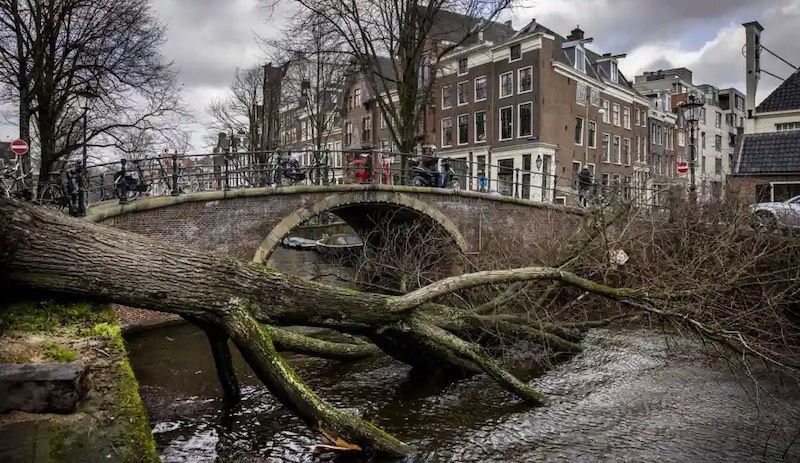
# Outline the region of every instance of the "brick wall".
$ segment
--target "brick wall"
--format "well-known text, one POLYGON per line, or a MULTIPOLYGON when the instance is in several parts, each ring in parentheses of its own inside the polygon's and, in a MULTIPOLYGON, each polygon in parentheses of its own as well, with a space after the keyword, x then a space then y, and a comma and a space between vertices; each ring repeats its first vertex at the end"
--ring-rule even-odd
MULTIPOLYGON (((423 193, 420 189, 346 185, 315 192, 313 187, 293 187, 291 191, 277 193, 270 191, 245 196, 232 191, 223 199, 223 192, 211 192, 198 194, 191 198, 179 198, 172 204, 165 198, 156 198, 160 207, 149 208, 146 199, 96 215, 94 220, 90 209, 90 219, 102 224, 196 249, 249 260, 272 230, 284 219, 297 211, 311 207, 323 200, 331 201, 331 195, 342 195, 349 202, 339 206, 346 220, 355 221, 382 200, 394 202, 403 197, 413 197, 424 205, 424 210, 433 215, 444 216, 455 225, 465 241, 468 252, 485 252, 505 248, 518 251, 536 248, 544 249, 553 245, 559 237, 569 233, 577 227, 580 215, 571 209, 502 197, 488 197, 469 192, 436 191, 423 193)), ((403 208, 392 203, 388 208, 403 208)))

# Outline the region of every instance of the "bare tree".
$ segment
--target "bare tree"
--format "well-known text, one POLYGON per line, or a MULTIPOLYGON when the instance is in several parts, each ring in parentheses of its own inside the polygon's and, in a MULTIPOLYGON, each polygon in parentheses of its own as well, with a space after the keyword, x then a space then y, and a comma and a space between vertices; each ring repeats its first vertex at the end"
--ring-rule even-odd
POLYGON ((227 96, 214 100, 208 105, 207 110, 212 119, 210 128, 215 139, 218 132, 241 134, 247 134, 244 148, 248 151, 256 151, 260 143, 260 120, 258 108, 261 104, 262 86, 262 69, 258 66, 247 68, 237 68, 227 96))
POLYGON ((512 0, 435 0, 423 3, 398 0, 296 0, 304 7, 320 17, 333 27, 351 55, 352 72, 361 74, 389 127, 394 144, 403 152, 410 152, 421 140, 420 125, 424 125, 424 118, 435 87, 435 78, 441 67, 442 59, 483 32, 495 32, 508 35, 510 29, 494 22, 499 14, 511 6, 512 0))
POLYGON ((170 64, 163 62, 159 49, 164 40, 164 27, 154 19, 149 0, 65 0, 58 2, 39 0, 9 0, 0 2, 0 19, 7 33, 0 35, 0 81, 18 105, 19 124, 22 137, 32 138, 32 122, 40 150, 40 180, 47 178, 51 162, 66 157, 84 145, 83 114, 87 112, 86 145, 96 148, 121 148, 126 142, 130 130, 150 132, 170 138, 177 124, 172 117, 184 115, 173 70, 170 64))
POLYGON ((339 101, 348 68, 349 53, 335 28, 323 18, 311 11, 303 11, 295 16, 294 20, 282 33, 278 39, 261 39, 262 45, 272 62, 289 63, 281 88, 282 100, 285 105, 296 105, 296 114, 300 120, 305 122, 306 136, 316 150, 321 150, 330 139, 339 119, 339 101))

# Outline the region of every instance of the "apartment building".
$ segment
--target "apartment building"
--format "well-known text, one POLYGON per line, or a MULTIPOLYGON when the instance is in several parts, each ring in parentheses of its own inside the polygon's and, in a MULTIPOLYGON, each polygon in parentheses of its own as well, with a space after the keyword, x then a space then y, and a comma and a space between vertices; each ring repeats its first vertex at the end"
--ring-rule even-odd
MULTIPOLYGON (((650 71, 636 77, 634 87, 650 101, 650 150, 650 179, 653 191, 658 191, 669 185, 680 185, 688 182, 688 174, 679 175, 676 171, 676 163, 682 160, 690 161, 689 142, 690 134, 682 119, 678 105, 691 93, 702 96, 705 102, 695 133, 697 194, 699 200, 718 200, 724 197, 726 178, 733 170, 736 149, 744 119, 744 94, 733 88, 721 89, 709 84, 694 85, 692 71, 684 67, 664 70, 650 71), (661 143, 662 137, 666 138, 666 143, 661 143)), ((659 198, 653 198, 656 203, 660 202, 659 198)))
POLYGON ((484 39, 448 55, 439 77, 437 144, 441 155, 466 162, 469 176, 475 179, 480 173, 498 181, 489 187, 503 194, 545 201, 574 204, 577 200, 577 174, 585 164, 599 182, 617 186, 628 195, 632 191, 634 160, 641 156, 647 133, 647 101, 635 92, 632 85, 618 69, 618 60, 625 56, 600 55, 585 48, 592 41, 577 27, 565 38, 533 20, 506 40, 495 42, 484 39))

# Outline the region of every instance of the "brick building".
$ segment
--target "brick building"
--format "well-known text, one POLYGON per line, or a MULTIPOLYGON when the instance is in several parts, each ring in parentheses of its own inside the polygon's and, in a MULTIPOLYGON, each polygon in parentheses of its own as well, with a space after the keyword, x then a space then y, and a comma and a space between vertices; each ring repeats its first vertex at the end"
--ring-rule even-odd
POLYGON ((565 38, 533 21, 501 43, 481 42, 452 54, 440 77, 441 95, 437 138, 441 155, 465 161, 471 178, 483 172, 498 182, 489 186, 505 194, 538 200, 572 203, 576 201, 576 175, 585 164, 601 184, 618 186, 624 194, 630 194, 634 186, 633 161, 640 156, 647 136, 646 100, 639 95, 618 68, 618 60, 625 56, 599 55, 584 47, 593 40, 577 27, 565 38))

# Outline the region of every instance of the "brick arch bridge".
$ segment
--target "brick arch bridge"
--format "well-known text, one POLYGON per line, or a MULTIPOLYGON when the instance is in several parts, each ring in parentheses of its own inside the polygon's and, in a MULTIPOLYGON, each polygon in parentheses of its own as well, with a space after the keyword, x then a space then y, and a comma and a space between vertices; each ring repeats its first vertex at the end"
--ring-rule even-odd
POLYGON ((103 203, 89 208, 86 220, 160 239, 191 248, 265 263, 282 238, 307 219, 322 212, 332 212, 360 233, 366 232, 378 214, 391 213, 396 220, 423 220, 452 240, 464 253, 478 253, 492 248, 497 240, 513 236, 515 247, 541 244, 574 230, 581 216, 580 211, 567 207, 475 192, 425 188, 373 185, 336 185, 327 187, 313 186, 299 186, 280 188, 256 188, 227 191, 210 191, 172 197, 168 196, 140 199, 127 204, 103 203))

